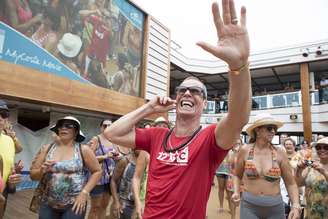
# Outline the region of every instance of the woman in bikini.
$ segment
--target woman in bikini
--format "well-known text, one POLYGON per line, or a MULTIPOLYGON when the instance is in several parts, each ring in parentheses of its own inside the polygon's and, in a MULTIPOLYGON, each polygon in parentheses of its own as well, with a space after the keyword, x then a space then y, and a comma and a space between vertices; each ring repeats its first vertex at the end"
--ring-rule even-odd
POLYGON ((280 192, 280 180, 283 179, 287 189, 291 202, 291 210, 289 215, 289 219, 298 219, 300 212, 300 206, 299 202, 298 189, 292 174, 292 169, 286 154, 283 150, 275 148, 271 142, 278 129, 284 124, 277 120, 269 114, 260 114, 255 117, 254 123, 245 130, 250 137, 249 144, 245 145, 240 149, 237 160, 235 170, 235 179, 234 187, 236 188, 232 197, 232 201, 239 202, 240 198, 240 194, 238 190, 241 181, 243 178, 243 192, 241 200, 240 219, 258 219, 262 218, 269 219, 281 219, 285 218, 284 211, 284 204, 280 192))

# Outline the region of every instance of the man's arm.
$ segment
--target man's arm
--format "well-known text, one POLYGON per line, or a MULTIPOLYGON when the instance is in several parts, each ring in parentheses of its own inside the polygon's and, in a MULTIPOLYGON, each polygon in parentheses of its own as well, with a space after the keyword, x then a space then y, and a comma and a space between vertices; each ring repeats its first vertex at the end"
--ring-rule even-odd
POLYGON ((136 167, 132 181, 132 188, 134 196, 136 212, 139 218, 142 218, 143 209, 142 209, 140 197, 140 191, 141 183, 144 173, 144 172, 147 167, 149 158, 149 154, 148 153, 144 151, 140 151, 140 153, 137 159, 136 163, 136 167))
POLYGON ((233 0, 223 1, 223 15, 221 20, 218 4, 213 2, 212 9, 214 22, 217 30, 218 42, 216 46, 214 46, 204 42, 199 42, 198 45, 207 51, 226 62, 229 66, 229 90, 228 113, 223 119, 218 122, 215 132, 217 146, 218 145, 224 149, 231 148, 236 138, 238 138, 243 126, 247 124, 251 108, 251 80, 248 65, 249 49, 250 51, 249 39, 246 27, 246 11, 245 7, 241 7, 240 22, 238 25, 238 21, 233 0))
POLYGON ((166 112, 170 110, 175 108, 175 100, 172 100, 168 97, 157 97, 135 110, 123 116, 112 124, 111 126, 107 127, 104 133, 105 137, 111 142, 115 144, 131 148, 135 148, 135 126, 139 121, 148 116, 154 113, 159 113, 166 112))
POLYGON ((114 207, 113 212, 114 210, 114 215, 118 218, 121 212, 121 207, 119 199, 118 188, 119 181, 123 174, 126 166, 127 166, 128 162, 126 159, 122 159, 118 161, 114 170, 113 177, 112 177, 110 185, 111 191, 113 198, 113 203, 114 207))

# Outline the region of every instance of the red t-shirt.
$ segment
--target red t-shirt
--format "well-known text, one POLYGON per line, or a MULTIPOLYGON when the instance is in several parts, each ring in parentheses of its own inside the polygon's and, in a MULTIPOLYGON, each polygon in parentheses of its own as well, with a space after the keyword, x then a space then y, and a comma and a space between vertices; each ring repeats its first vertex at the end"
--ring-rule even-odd
MULTIPOLYGON (((215 130, 216 124, 213 124, 200 131, 190 144, 176 152, 172 153, 165 153, 162 144, 165 137, 169 130, 164 128, 136 129, 136 149, 147 150, 150 154, 150 158, 147 187, 146 202, 146 206, 143 219, 148 219, 152 218, 161 219, 204 219, 206 214, 206 208, 215 171, 226 155, 228 151, 223 149, 216 145, 215 136, 215 130)), ((168 141, 174 147, 186 141, 190 137, 176 137, 173 131, 168 141)))

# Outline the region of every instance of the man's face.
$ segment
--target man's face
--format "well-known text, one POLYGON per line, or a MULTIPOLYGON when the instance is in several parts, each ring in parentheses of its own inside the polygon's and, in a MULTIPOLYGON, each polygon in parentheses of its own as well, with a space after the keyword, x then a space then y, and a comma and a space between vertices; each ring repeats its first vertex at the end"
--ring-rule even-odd
POLYGON ((206 107, 206 100, 204 96, 205 90, 204 92, 203 84, 199 81, 193 79, 189 79, 184 81, 181 85, 176 88, 176 97, 177 105, 176 109, 178 114, 194 116, 197 115, 201 116, 201 115, 203 111, 204 107, 206 107))
POLYGON ((4 128, 7 121, 7 118, 2 118, 4 117, 0 116, 0 134, 2 132, 4 128))

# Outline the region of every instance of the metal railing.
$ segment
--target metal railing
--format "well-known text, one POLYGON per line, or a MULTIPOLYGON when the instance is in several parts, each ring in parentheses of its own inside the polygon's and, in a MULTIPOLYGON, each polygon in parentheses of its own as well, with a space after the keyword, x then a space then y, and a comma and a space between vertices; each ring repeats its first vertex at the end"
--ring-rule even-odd
MULTIPOLYGON (((301 91, 294 91, 296 92, 291 92, 275 94, 271 94, 259 96, 253 96, 252 101, 252 110, 272 109, 277 108, 296 107, 302 105, 301 91)), ((213 114, 222 112, 226 112, 228 106, 227 101, 213 101, 209 100, 206 109, 204 109, 204 113, 213 114)), ((315 90, 310 92, 311 100, 311 104, 316 105, 320 103, 324 103, 328 102, 328 86, 325 90, 320 90, 320 96, 319 94, 319 90, 315 90)))

